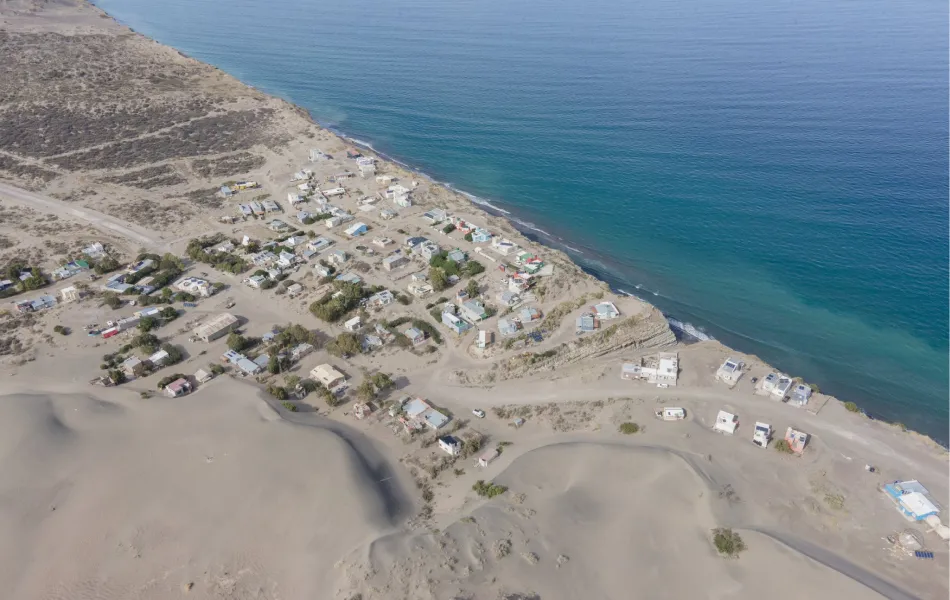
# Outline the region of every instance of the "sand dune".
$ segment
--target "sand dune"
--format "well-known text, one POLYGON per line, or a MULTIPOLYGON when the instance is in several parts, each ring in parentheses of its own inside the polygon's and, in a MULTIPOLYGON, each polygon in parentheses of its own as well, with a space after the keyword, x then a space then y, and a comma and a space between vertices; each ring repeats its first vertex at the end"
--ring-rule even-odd
POLYGON ((739 561, 720 558, 710 543, 710 531, 716 524, 714 498, 705 481, 678 457, 668 453, 614 445, 563 444, 537 449, 519 458, 495 481, 510 486, 511 494, 484 503, 440 532, 391 536, 375 543, 368 562, 354 561, 350 568, 351 584, 367 598, 564 598, 606 599, 625 598, 760 598, 764 593, 771 598, 825 597, 880 598, 876 593, 762 535, 745 532, 748 550, 739 561))
POLYGON ((392 525, 400 510, 378 494, 370 459, 363 456, 357 442, 336 432, 264 418, 261 401, 246 387, 223 381, 216 396, 205 394, 200 401, 159 399, 110 405, 87 396, 7 396, 0 404, 0 469, 5 475, 0 482, 0 538, 18 543, 0 545, 0 585, 14 598, 175 598, 191 583, 191 598, 318 598, 328 587, 333 564, 343 553, 366 544, 392 525))

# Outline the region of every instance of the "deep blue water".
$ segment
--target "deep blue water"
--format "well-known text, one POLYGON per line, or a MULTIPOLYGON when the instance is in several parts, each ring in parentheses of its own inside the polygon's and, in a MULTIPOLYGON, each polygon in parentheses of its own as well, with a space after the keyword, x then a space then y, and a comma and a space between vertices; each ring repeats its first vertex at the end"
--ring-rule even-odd
POLYGON ((640 294, 670 314, 845 399, 854 400, 873 413, 947 440, 948 398, 948 81, 947 4, 945 0, 676 0, 611 1, 597 0, 366 0, 362 2, 281 0, 101 0, 97 4, 135 29, 309 109, 317 119, 464 190, 481 196, 576 249, 574 257, 621 289, 640 294))

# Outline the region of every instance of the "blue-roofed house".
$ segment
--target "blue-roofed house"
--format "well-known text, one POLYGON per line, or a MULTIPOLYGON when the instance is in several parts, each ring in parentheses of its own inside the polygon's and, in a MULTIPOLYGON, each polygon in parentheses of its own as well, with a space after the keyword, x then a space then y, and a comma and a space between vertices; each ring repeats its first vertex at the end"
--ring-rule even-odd
POLYGON ((598 322, 595 316, 591 313, 585 313, 577 318, 576 325, 576 329, 578 333, 592 332, 596 330, 598 325, 598 322))
POLYGON ((498 321, 498 326, 499 334, 503 336, 509 336, 516 335, 518 330, 518 325, 513 321, 507 318, 501 317, 498 321))
POLYGON ((896 481, 885 485, 884 490, 894 503, 899 512, 907 519, 911 521, 921 521, 938 514, 940 509, 930 498, 930 492, 916 480, 902 481, 896 481))

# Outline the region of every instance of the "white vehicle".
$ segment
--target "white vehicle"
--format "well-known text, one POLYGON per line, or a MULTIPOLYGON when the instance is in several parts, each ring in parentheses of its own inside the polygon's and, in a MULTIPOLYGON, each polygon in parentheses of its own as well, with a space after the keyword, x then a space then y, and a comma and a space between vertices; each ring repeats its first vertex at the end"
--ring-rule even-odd
POLYGON ((685 409, 677 407, 664 407, 660 409, 655 409, 654 414, 659 419, 667 421, 673 421, 685 419, 686 415, 685 409))
POLYGON ((772 429, 770 425, 762 422, 756 422, 755 424, 752 442, 762 448, 767 447, 772 435, 772 429))
POLYGON ((472 412, 474 416, 478 417, 479 418, 485 418, 486 414, 484 410, 478 409, 474 409, 472 412))

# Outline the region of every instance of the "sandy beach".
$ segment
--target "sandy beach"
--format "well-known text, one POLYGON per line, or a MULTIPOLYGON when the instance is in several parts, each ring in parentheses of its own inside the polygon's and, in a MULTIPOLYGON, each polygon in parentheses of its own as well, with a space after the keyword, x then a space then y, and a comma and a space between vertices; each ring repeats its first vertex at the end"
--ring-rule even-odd
POLYGON ((906 521, 880 487, 894 481, 919 480, 942 509, 950 498, 947 451, 926 437, 866 417, 815 389, 801 407, 762 388, 774 367, 717 343, 679 338, 655 306, 615 293, 554 250, 537 244, 459 195, 322 129, 297 107, 249 88, 228 75, 130 31, 85 2, 16 0, 0 6, 0 51, 15 59, 0 68, 0 108, 12 124, 0 143, 0 253, 5 272, 15 264, 52 273, 98 242, 122 269, 146 255, 182 264, 180 275, 220 284, 213 296, 167 302, 177 317, 148 333, 181 352, 182 362, 131 375, 118 386, 89 385, 115 371, 115 355, 150 360, 138 326, 109 337, 90 333, 143 310, 135 293, 111 298, 90 270, 11 297, 0 315, 0 503, 0 583, 15 599, 194 598, 486 599, 756 597, 943 598, 950 592, 947 541, 930 524, 906 521), (256 254, 243 240, 262 246, 299 230, 301 241, 273 286, 249 286, 257 264, 236 273, 188 255, 189 242, 204 235, 234 246, 226 253, 250 264, 256 254), (434 277, 429 258, 407 241, 420 236, 485 267, 438 291, 414 296, 410 288, 434 277), (230 338, 201 341, 195 327, 225 312, 236 315, 249 358, 263 357, 261 372, 248 376, 225 358, 230 338), (395 294, 388 304, 349 307, 341 318, 324 319, 314 307, 331 300, 341 275, 395 294), (471 285, 488 310, 460 335, 452 331, 439 311, 471 285), (322 363, 338 368, 349 384, 340 397, 295 387, 322 363), (437 430, 413 430, 402 397, 424 398, 448 421, 437 430), (267 338, 292 323, 307 332, 313 351, 267 370, 291 349, 267 338), (672 385, 623 378, 624 364, 655 370, 660 352, 676 356, 672 385), (717 527, 739 533, 746 548, 736 557, 722 557, 712 541, 717 527), (774 450, 790 426, 811 436, 801 456, 774 450), (329 204, 353 218, 333 227, 296 218, 302 210, 318 216, 329 204), (519 249, 509 253, 490 241, 474 242, 453 223, 476 225, 519 249), (371 389, 372 413, 355 419, 363 385, 386 373, 394 384, 371 389), (922 560, 893 540, 910 528, 934 558, 922 560), (195 389, 172 399, 158 382, 175 372, 195 389), (597 317, 598 328, 578 333, 579 323, 606 301, 619 314, 597 317), (240 205, 270 200, 279 207, 261 218, 242 216, 240 205), (15 303, 50 293, 61 299, 51 308, 20 310, 15 303), (719 410, 739 415, 733 436, 713 431, 719 410), (767 448, 751 443, 756 421, 774 428, 767 448), (717 376, 727 359, 743 365, 732 386, 717 376), (447 434, 464 441, 464 450, 450 456, 437 441, 447 434), (376 159, 374 172, 363 176, 350 152, 376 159), (257 185, 224 198, 220 187, 251 180, 257 185), (662 421, 655 410, 684 408, 684 420, 662 421), (476 493, 480 481, 507 488, 491 498, 476 493), (320 237, 330 244, 306 258, 303 250, 320 237), (63 302, 62 289, 76 285, 83 298, 63 302), (522 277, 527 282, 514 305, 507 294, 522 277), (57 134, 63 123, 76 123, 84 135, 57 134), (396 204, 394 186, 403 186, 412 205, 396 204), (512 335, 503 335, 501 319, 517 320, 512 335), (362 236, 343 233, 356 222, 367 226, 362 236), (494 448, 498 455, 481 467, 475 460, 494 448), (287 223, 290 232, 275 232, 273 219, 287 223), (196 380, 201 370, 217 373, 209 382, 196 380), (424 323, 418 343, 406 333, 424 323), (387 268, 391 257, 405 257, 404 265, 387 268), (492 332, 491 342, 479 344, 479 331, 492 332), (310 196, 292 207, 288 194, 310 196), (545 266, 526 276, 535 258, 545 266))

